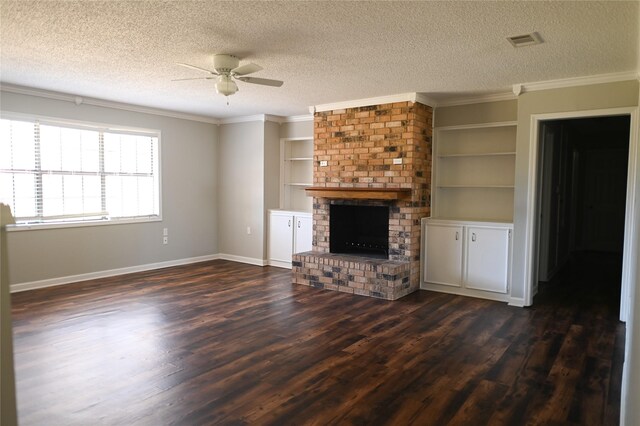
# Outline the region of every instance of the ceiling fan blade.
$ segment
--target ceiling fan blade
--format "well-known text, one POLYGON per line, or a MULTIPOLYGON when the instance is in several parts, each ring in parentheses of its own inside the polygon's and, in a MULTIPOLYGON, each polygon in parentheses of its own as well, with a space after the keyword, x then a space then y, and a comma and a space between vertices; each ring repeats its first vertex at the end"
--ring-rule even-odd
POLYGON ((262 85, 275 87, 279 87, 283 85, 283 81, 268 79, 252 77, 237 77, 238 80, 249 83, 262 85))
POLYGON ((259 71, 263 69, 263 68, 258 65, 253 63, 248 63, 250 64, 243 65, 238 67, 231 70, 231 74, 240 76, 245 75, 259 71))
POLYGON ((170 81, 178 81, 195 80, 212 79, 218 78, 216 76, 212 76, 210 77, 203 77, 189 78, 173 79, 170 81))
POLYGON ((212 74, 217 75, 219 74, 214 71, 213 71, 196 66, 184 63, 175 63, 178 65, 189 68, 197 70, 206 72, 212 74))

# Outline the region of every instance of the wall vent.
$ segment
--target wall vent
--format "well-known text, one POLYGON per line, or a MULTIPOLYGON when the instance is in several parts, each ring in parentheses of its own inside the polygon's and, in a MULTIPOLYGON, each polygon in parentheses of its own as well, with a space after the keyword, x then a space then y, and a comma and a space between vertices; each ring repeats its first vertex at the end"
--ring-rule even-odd
POLYGON ((513 47, 520 47, 538 44, 542 43, 540 36, 536 32, 528 34, 507 37, 507 40, 511 43, 513 47))

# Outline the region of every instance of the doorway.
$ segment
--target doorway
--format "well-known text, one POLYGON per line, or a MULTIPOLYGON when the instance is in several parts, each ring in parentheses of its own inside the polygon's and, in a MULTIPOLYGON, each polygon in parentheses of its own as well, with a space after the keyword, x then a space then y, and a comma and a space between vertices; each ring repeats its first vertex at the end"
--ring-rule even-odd
POLYGON ((540 121, 538 151, 538 184, 536 224, 538 245, 537 252, 537 280, 533 284, 533 293, 557 291, 559 286, 564 286, 563 291, 585 298, 585 302, 596 301, 609 304, 611 309, 620 310, 624 240, 631 119, 629 115, 559 119, 540 121))

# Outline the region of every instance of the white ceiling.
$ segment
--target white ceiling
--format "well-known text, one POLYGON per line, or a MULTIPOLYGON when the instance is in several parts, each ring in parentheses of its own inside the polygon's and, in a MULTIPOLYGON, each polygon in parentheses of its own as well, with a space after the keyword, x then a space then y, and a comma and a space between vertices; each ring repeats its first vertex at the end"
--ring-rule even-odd
POLYGON ((103 1, 0 1, 0 82, 219 118, 264 114, 287 116, 308 114, 307 106, 410 92, 423 93, 434 99, 509 91, 512 84, 637 70, 639 59, 639 2, 582 2, 564 1, 542 2, 433 2, 335 2, 103 1), (283 87, 277 88, 238 83, 240 91, 228 99, 214 93, 213 80, 170 81, 175 78, 200 77, 199 72, 174 65, 181 61, 209 69, 213 53, 231 53, 240 57, 242 63, 255 62, 265 69, 251 76, 284 80, 283 87), (537 31, 545 41, 542 45, 513 49, 505 37, 537 31))

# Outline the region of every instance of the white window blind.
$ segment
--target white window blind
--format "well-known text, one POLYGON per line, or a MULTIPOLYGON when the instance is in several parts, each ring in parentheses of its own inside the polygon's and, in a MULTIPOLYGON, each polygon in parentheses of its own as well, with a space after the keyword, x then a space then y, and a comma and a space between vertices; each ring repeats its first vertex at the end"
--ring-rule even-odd
POLYGON ((43 223, 158 218, 160 209, 159 142, 157 133, 114 131, 87 126, 7 119, 2 118, 0 124, 0 201, 11 206, 17 223, 43 223))

